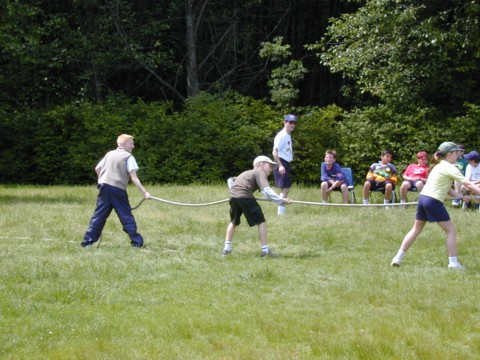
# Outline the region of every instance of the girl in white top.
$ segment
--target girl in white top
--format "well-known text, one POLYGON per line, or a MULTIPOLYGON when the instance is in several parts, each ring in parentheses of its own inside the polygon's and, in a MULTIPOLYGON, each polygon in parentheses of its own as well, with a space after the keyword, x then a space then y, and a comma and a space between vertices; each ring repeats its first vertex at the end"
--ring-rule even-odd
MULTIPOLYGON (((421 233, 426 222, 437 222, 446 234, 446 244, 449 256, 449 261, 448 268, 453 269, 465 269, 457 260, 456 239, 456 229, 448 214, 443 202, 448 195, 457 198, 463 198, 463 196, 457 193, 452 187, 453 181, 458 181, 466 187, 469 191, 480 194, 480 188, 469 181, 468 182, 455 165, 456 161, 462 154, 462 150, 455 143, 449 142, 444 142, 439 147, 434 156, 439 163, 435 165, 429 175, 428 180, 419 195, 415 222, 412 228, 405 236, 398 252, 392 260, 391 265, 397 267, 400 265, 406 252, 421 233)), ((469 197, 465 195, 465 200, 470 201, 469 197)))

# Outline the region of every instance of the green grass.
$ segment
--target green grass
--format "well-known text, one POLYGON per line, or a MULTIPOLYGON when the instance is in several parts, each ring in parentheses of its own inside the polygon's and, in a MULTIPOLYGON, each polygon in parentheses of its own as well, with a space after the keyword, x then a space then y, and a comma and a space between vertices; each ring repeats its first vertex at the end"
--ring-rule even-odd
MULTIPOLYGON (((94 208, 97 192, 95 187, 64 187, 0 186, 0 359, 11 359, 477 359, 480 352, 480 313, 478 303, 480 272, 477 223, 480 213, 449 209, 459 234, 459 259, 468 269, 464 272, 446 270, 447 258, 442 230, 430 223, 406 256, 402 268, 390 268, 390 261, 413 222, 415 209, 351 208, 294 204, 287 208, 287 216, 278 218, 273 203, 261 202, 266 216, 270 247, 282 256, 274 259, 260 257, 257 228, 248 228, 245 220, 237 230, 232 255, 224 258, 220 255, 228 222, 228 204, 194 208, 171 205, 155 201, 144 202, 134 213, 147 246, 143 249, 131 249, 115 213, 109 218, 99 247, 83 249, 80 244, 94 208)), ((200 203, 228 198, 225 185, 196 186, 151 186, 147 188, 154 196, 179 202, 200 203)), ((320 201, 320 189, 296 186, 290 194, 294 200, 320 201)), ((137 189, 130 188, 131 205, 136 205, 141 199, 137 189)))

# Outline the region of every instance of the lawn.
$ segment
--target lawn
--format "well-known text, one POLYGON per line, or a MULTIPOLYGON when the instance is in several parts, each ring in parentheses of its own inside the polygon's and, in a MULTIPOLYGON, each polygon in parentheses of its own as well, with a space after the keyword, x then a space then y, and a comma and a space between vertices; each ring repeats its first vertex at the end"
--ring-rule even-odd
MULTIPOLYGON (((152 200, 144 202, 134 213, 147 247, 133 250, 115 214, 109 218, 99 245, 89 249, 81 248, 80 244, 94 208, 97 192, 94 186, 74 187, 4 186, 0 187, 0 287, 0 358, 5 359, 478 359, 480 352, 480 311, 478 303, 480 268, 477 223, 480 213, 448 208, 459 234, 458 245, 459 259, 467 271, 448 270, 444 236, 438 225, 429 224, 406 256, 401 268, 390 268, 390 261, 413 222, 415 208, 352 207, 291 204, 285 217, 277 217, 275 204, 261 201, 266 216, 270 248, 281 255, 277 258, 261 258, 257 230, 243 222, 236 233, 231 256, 221 257, 226 227, 229 221, 228 203, 202 207, 179 206, 152 200)), ((229 192, 224 184, 181 186, 146 186, 153 196, 178 202, 203 203, 226 199, 229 192)), ((293 186, 290 196, 295 200, 321 202, 319 188, 293 186)), ((140 202, 141 195, 133 186, 129 190, 132 207, 140 202)), ((358 187, 356 201, 362 201, 358 187)))

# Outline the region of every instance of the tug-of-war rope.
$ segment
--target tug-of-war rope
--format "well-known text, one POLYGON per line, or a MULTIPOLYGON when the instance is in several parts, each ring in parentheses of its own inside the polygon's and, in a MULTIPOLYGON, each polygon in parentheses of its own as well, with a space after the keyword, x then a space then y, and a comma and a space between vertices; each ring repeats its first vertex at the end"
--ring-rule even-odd
MULTIPOLYGON (((346 207, 372 207, 401 206, 416 205, 417 202, 396 203, 384 204, 354 204, 332 203, 315 202, 295 200, 291 200, 292 205, 293 204, 316 205, 321 206, 346 207)), ((164 199, 153 196, 150 196, 150 199, 153 200, 173 205, 191 207, 197 207, 210 206, 228 202, 229 198, 211 202, 203 203, 189 203, 177 202, 164 199)), ((143 199, 134 207, 132 207, 132 210, 138 209, 143 203, 147 199, 143 199)), ((257 201, 269 201, 271 200, 260 198, 256 198, 257 201)))
MULTIPOLYGON (((394 203, 368 204, 355 204, 347 203, 349 204, 339 203, 330 203, 316 202, 295 200, 291 200, 291 204, 295 204, 314 205, 332 207, 398 207, 413 206, 419 204, 416 202, 394 203)), ((203 203, 189 203, 177 202, 168 200, 153 196, 150 196, 150 199, 153 200, 173 205, 191 207, 200 207, 216 205, 230 201, 229 198, 211 202, 203 203)), ((134 207, 132 207, 132 210, 138 209, 143 203, 147 199, 143 199, 134 207)), ((257 201, 270 201, 270 200, 263 198, 256 198, 257 201)), ((446 201, 460 199, 451 197, 444 200, 446 201)), ((469 196, 473 199, 479 199, 480 196, 469 196)))

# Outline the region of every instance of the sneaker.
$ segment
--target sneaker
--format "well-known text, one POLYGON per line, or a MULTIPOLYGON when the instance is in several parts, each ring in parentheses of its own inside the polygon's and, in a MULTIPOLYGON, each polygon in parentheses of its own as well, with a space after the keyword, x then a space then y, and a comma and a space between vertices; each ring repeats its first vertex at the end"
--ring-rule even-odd
POLYGON ((226 256, 230 254, 231 254, 231 250, 225 250, 225 248, 222 252, 222 256, 226 256))
POLYGON ((458 263, 451 263, 448 265, 448 269, 454 269, 461 270, 465 270, 465 267, 462 265, 458 263))
POLYGON ((460 200, 456 199, 454 200, 452 200, 452 206, 455 207, 459 207, 460 205, 460 200))
POLYGON ((143 244, 139 244, 133 243, 131 244, 132 248, 142 248, 143 246, 143 244))
POLYGON ((400 258, 396 257, 395 256, 392 260, 391 265, 393 267, 400 267, 401 263, 402 260, 400 258))
POLYGON ((269 250, 270 251, 262 251, 261 253, 261 257, 278 257, 279 255, 269 250))
POLYGON ((90 248, 92 247, 92 243, 82 241, 81 243, 81 247, 86 248, 90 248))

